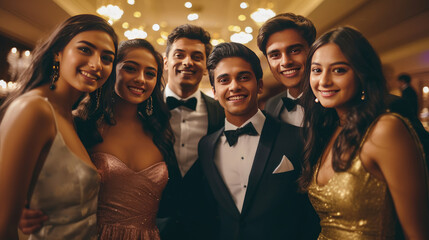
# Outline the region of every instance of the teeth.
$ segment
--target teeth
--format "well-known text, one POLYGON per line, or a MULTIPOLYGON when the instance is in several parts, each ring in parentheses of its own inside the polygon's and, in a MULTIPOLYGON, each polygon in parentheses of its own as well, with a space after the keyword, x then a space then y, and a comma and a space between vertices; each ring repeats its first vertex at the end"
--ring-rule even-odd
POLYGON ((245 98, 245 96, 232 96, 234 97, 230 97, 229 100, 240 100, 245 98))
POLYGON ((128 87, 129 89, 136 92, 143 93, 143 89, 132 87, 128 87))
POLYGON ((182 70, 179 72, 186 74, 193 74, 193 72, 191 71, 182 70))
POLYGON ((287 70, 282 72, 282 74, 288 75, 291 74, 298 72, 298 69, 294 69, 290 70, 287 70))
POLYGON ((337 92, 333 90, 331 91, 320 91, 321 95, 324 96, 328 96, 332 95, 336 93, 337 92))
POLYGON ((89 78, 91 78, 97 80, 98 78, 98 77, 87 72, 83 71, 81 71, 81 74, 89 78))

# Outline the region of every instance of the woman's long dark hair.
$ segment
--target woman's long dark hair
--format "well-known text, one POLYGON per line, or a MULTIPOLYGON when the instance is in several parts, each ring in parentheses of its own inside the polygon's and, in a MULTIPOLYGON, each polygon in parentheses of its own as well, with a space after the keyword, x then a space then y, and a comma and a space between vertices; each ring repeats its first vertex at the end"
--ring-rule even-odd
MULTIPOLYGON (((167 164, 171 164, 175 157, 173 145, 174 141, 174 136, 169 121, 171 114, 164 101, 161 90, 163 87, 163 59, 161 54, 159 54, 149 42, 143 39, 134 39, 121 42, 118 49, 117 63, 122 62, 128 53, 134 49, 145 49, 151 52, 155 59, 157 64, 157 80, 152 95, 153 113, 149 117, 146 112, 147 100, 138 105, 138 113, 141 117, 141 120, 145 130, 150 132, 153 136, 153 140, 155 144, 161 151, 167 164)), ((78 132, 84 145, 89 148, 101 142, 102 138, 98 130, 102 124, 115 125, 116 123, 114 117, 114 102, 111 97, 104 106, 104 115, 88 115, 86 109, 93 105, 96 100, 87 99, 82 102, 81 106, 79 106, 75 120, 78 128, 78 132)), ((111 96, 115 95, 114 90, 114 84, 108 88, 103 89, 102 97, 111 96)))
POLYGON ((334 108, 325 108, 319 103, 315 103, 315 96, 311 90, 310 81, 311 66, 312 58, 316 50, 329 43, 336 44, 349 63, 354 72, 359 92, 347 103, 350 107, 345 117, 342 130, 335 141, 333 147, 333 169, 338 172, 347 170, 350 167, 351 161, 356 155, 368 126, 385 110, 384 99, 387 92, 380 59, 377 54, 365 37, 358 31, 350 27, 339 27, 324 34, 311 46, 306 63, 304 75, 304 79, 303 102, 305 111, 304 120, 304 132, 305 140, 303 170, 302 175, 299 181, 300 186, 303 191, 307 189, 311 181, 313 175, 314 167, 321 156, 339 123, 339 118, 334 108), (365 99, 361 100, 361 92, 364 92, 365 99))
MULTIPOLYGON (((18 89, 8 96, 0 108, 0 120, 11 102, 19 96, 33 89, 51 82, 52 68, 54 61, 54 55, 63 50, 68 43, 78 34, 86 31, 97 30, 105 32, 112 38, 115 48, 115 53, 117 52, 118 38, 111 25, 101 18, 97 16, 89 14, 82 14, 71 17, 59 25, 49 37, 38 45, 33 52, 32 56, 32 60, 29 67, 21 74, 18 81, 19 85, 18 89)), ((113 86, 115 74, 113 70, 103 87, 104 89, 113 86)), ((94 104, 89 111, 93 114, 95 109, 94 104)), ((95 92, 90 94, 91 98, 95 99, 96 95, 95 92)), ((112 66, 115 66, 115 60, 112 66)))

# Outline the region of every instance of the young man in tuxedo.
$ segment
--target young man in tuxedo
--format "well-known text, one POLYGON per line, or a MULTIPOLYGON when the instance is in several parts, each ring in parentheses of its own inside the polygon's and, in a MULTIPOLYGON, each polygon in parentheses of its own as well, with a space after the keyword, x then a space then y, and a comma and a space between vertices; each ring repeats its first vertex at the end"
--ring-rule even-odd
POLYGON ((223 43, 216 46, 209 57, 208 66, 210 80, 215 98, 221 104, 225 111, 225 126, 219 130, 202 138, 198 146, 199 159, 201 164, 213 197, 219 228, 217 237, 222 240, 235 239, 313 239, 317 236, 304 236, 304 230, 307 224, 305 210, 310 205, 306 196, 298 193, 296 181, 300 173, 300 163, 303 145, 298 136, 299 128, 276 120, 258 109, 258 95, 262 90, 262 71, 259 60, 256 54, 245 46, 238 43, 223 43))
POLYGON ((224 113, 222 108, 216 101, 199 90, 199 85, 203 77, 207 73, 206 62, 212 48, 210 41, 210 34, 199 26, 185 24, 175 28, 168 36, 164 65, 167 72, 168 82, 164 91, 164 95, 171 114, 170 122, 175 138, 174 149, 177 161, 173 166, 169 166, 169 181, 161 199, 158 217, 158 225, 162 239, 209 239, 211 228, 210 223, 200 220, 204 217, 206 200, 202 192, 203 174, 199 163, 197 149, 199 140, 204 136, 218 129, 223 125, 224 113))
POLYGON ((302 94, 302 87, 301 82, 309 48, 315 40, 316 34, 316 30, 312 22, 308 19, 302 16, 291 13, 282 13, 266 21, 260 29, 257 38, 257 43, 259 48, 265 55, 271 71, 275 79, 287 88, 285 91, 269 99, 265 106, 265 111, 276 118, 295 126, 302 127, 302 123, 304 114, 304 110, 298 101, 302 94))

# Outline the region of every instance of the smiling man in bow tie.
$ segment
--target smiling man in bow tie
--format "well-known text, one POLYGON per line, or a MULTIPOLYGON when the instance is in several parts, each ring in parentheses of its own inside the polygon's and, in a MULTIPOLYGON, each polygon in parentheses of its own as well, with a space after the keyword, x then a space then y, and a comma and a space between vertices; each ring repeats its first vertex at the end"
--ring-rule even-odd
POLYGON ((207 73, 206 64, 207 58, 212 48, 210 41, 210 34, 199 26, 185 24, 177 27, 168 35, 166 53, 164 59, 164 63, 167 74, 168 82, 164 91, 164 96, 171 113, 170 123, 175 137, 174 150, 177 161, 168 165, 169 181, 162 196, 157 220, 162 240, 171 239, 175 240, 210 239, 210 223, 203 221, 207 209, 205 205, 207 201, 203 198, 202 185, 203 174, 199 163, 197 149, 198 143, 201 138, 223 126, 224 113, 222 108, 216 101, 199 90, 199 85, 203 77, 207 73))
POLYGON ((209 57, 208 66, 210 80, 215 98, 221 104, 225 111, 225 127, 213 133, 202 138, 199 144, 199 159, 215 202, 213 207, 216 211, 219 227, 218 239, 226 240, 231 239, 244 239, 248 240, 257 239, 304 239, 303 234, 306 218, 304 209, 310 205, 307 198, 297 192, 296 180, 300 172, 300 162, 302 150, 302 142, 298 140, 299 128, 286 123, 282 123, 269 116, 265 116, 258 108, 258 95, 262 90, 262 71, 259 59, 256 54, 244 45, 237 43, 223 43, 216 46, 209 57))
POLYGON ((316 30, 312 22, 308 19, 302 16, 291 13, 281 13, 266 21, 260 29, 257 38, 257 43, 259 48, 265 55, 271 71, 275 79, 287 88, 285 91, 269 99, 265 106, 265 111, 275 117, 283 121, 301 128, 304 114, 304 109, 299 103, 299 99, 302 94, 302 86, 301 82, 309 48, 315 40, 316 34, 316 30))

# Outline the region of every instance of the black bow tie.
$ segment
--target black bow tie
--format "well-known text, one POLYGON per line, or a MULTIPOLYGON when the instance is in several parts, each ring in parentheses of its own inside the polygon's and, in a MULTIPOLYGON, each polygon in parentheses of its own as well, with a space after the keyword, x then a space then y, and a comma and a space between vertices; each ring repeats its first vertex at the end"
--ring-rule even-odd
POLYGON ((239 136, 245 134, 249 135, 254 136, 258 135, 258 133, 251 122, 250 122, 241 128, 237 128, 236 130, 232 130, 224 131, 227 141, 231 147, 237 143, 238 139, 239 136))
POLYGON ((179 100, 173 97, 167 97, 166 102, 170 110, 180 106, 184 106, 194 111, 195 111, 197 102, 197 99, 194 97, 184 101, 185 100, 179 100))
POLYGON ((282 97, 282 100, 284 105, 288 111, 290 111, 294 109, 299 102, 299 99, 293 99, 286 97, 282 97))

